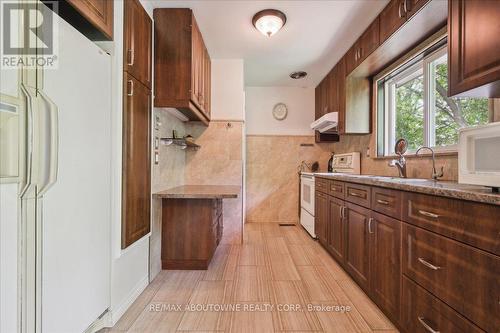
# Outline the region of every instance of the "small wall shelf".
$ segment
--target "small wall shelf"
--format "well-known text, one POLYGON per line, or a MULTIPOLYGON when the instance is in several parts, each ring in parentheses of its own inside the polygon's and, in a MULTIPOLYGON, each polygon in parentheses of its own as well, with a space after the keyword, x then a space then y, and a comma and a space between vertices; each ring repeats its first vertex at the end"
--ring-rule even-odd
POLYGON ((181 147, 181 149, 185 149, 189 147, 190 148, 198 149, 202 146, 197 145, 197 144, 185 139, 186 138, 170 138, 166 137, 168 138, 160 138, 160 140, 161 144, 166 145, 171 145, 173 144, 181 147))

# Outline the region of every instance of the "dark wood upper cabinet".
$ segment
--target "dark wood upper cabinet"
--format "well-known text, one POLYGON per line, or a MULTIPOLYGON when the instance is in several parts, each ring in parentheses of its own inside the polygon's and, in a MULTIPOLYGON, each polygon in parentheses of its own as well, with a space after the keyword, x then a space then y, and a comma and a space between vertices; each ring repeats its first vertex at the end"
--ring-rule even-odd
POLYGON ((124 71, 123 90, 123 150, 122 163, 123 167, 122 174, 122 248, 125 248, 150 232, 151 177, 150 173, 151 161, 150 153, 151 95, 151 90, 128 73, 124 71))
POLYGON ((176 108, 187 116, 190 120, 201 121, 207 125, 210 119, 210 90, 211 80, 210 57, 197 24, 192 10, 188 9, 156 8, 154 12, 155 30, 155 89, 154 106, 159 107, 169 107, 176 108))
POLYGON ((123 62, 124 70, 146 86, 151 89, 151 74, 152 52, 152 21, 147 13, 138 0, 126 0, 124 3, 124 53, 123 62))
POLYGON ((406 7, 405 7, 407 15, 407 18, 409 18, 418 12, 423 6, 427 4, 430 0, 405 0, 406 2, 406 7))
POLYGON ((449 96, 500 97, 500 26, 499 22, 500 2, 492 0, 481 1, 449 0, 448 36, 448 77, 449 83, 448 92, 449 96))
POLYGON ((407 18, 407 15, 405 11, 405 0, 391 0, 390 2, 379 15, 380 23, 380 42, 381 44, 385 41, 405 23, 407 18))
POLYGON ((370 246, 370 261, 371 283, 370 290, 379 305, 397 321, 399 321, 400 315, 399 311, 400 307, 401 267, 401 257, 400 253, 401 245, 401 222, 392 218, 378 213, 372 212, 371 220, 369 222, 370 246))
POLYGON ((350 203, 346 203, 345 230, 346 249, 345 256, 345 269, 353 278, 365 291, 369 291, 370 281, 370 267, 369 263, 370 257, 370 242, 368 226, 371 214, 369 209, 355 205, 350 203))
POLYGON ((337 64, 320 83, 315 90, 315 119, 317 119, 329 112, 338 112, 339 114, 338 134, 344 134, 345 112, 345 62, 342 58, 337 64))
POLYGON ((380 43, 380 33, 379 29, 380 25, 380 19, 378 16, 370 25, 362 35, 359 40, 358 44, 358 54, 356 64, 360 64, 362 62, 375 50, 379 47, 380 43))
MULTIPOLYGON (((58 1, 58 15, 65 20, 88 38, 94 41, 109 41, 113 40, 114 7, 113 5, 114 1, 104 0, 66 0, 62 1, 58 1)), ((41 1, 49 5, 55 1, 45 0, 41 1)))

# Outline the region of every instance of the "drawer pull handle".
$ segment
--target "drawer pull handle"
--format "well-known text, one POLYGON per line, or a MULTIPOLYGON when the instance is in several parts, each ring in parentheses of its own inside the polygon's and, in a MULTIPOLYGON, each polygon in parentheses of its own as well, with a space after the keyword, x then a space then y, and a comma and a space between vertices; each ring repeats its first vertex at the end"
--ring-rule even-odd
POLYGON ((389 202, 385 200, 377 199, 377 203, 384 205, 389 205, 389 202))
POLYGON ((421 210, 418 210, 419 214, 420 214, 427 217, 435 218, 439 218, 439 215, 429 212, 421 210))
POLYGON ((430 263, 429 262, 422 258, 417 258, 419 259, 417 260, 425 266, 434 270, 438 270, 442 268, 443 267, 436 266, 430 263))
POLYGON ((429 325, 425 322, 425 319, 426 318, 418 316, 417 318, 420 323, 428 332, 433 333, 439 333, 440 331, 434 329, 429 325))
POLYGON ((365 197, 360 194, 354 192, 350 192, 350 195, 356 197, 361 197, 359 198, 363 197, 365 197))
POLYGON ((331 191, 337 192, 337 188, 333 187, 329 188, 331 189, 331 191))

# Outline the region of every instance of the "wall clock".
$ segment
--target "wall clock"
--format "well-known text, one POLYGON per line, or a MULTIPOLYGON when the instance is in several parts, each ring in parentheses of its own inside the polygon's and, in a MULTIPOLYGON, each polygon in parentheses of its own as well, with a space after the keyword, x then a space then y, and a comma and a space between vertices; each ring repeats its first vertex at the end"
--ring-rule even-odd
POLYGON ((288 109, 287 111, 287 106, 283 103, 277 103, 273 108, 273 112, 272 110, 273 116, 276 120, 283 120, 287 117, 288 109))

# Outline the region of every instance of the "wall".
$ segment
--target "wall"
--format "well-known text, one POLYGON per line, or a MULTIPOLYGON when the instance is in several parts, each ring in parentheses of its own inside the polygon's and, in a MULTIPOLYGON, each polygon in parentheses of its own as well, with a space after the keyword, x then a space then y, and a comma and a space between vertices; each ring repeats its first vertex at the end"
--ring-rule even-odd
POLYGON ((326 171, 329 157, 330 159, 329 144, 314 144, 314 136, 285 136, 263 135, 248 135, 247 140, 247 162, 246 166, 247 172, 246 182, 247 186, 246 222, 298 223, 299 187, 299 179, 298 168, 303 160, 309 162, 318 161, 320 165, 320 171, 326 171), (305 143, 310 146, 300 146, 305 143))
POLYGON ((186 151, 185 183, 191 185, 235 185, 243 187, 237 199, 227 199, 223 201, 224 227, 224 233, 222 243, 241 243, 242 235, 244 201, 243 197, 244 189, 244 156, 245 106, 243 61, 239 59, 212 59, 212 90, 211 94, 212 104, 210 125, 207 127, 195 122, 186 123, 186 132, 191 134, 202 147, 198 150, 190 150, 186 151))
MULTIPOLYGON (((349 135, 341 136, 339 143, 330 144, 331 149, 336 153, 344 153, 357 151, 361 153, 361 174, 388 176, 398 176, 398 172, 396 168, 387 166, 392 158, 373 158, 367 156, 367 148, 370 148, 370 156, 375 156, 374 148, 374 135, 349 135)), ((406 156, 407 166, 407 176, 410 178, 430 178, 432 171, 432 161, 429 155, 422 155, 418 157, 410 156, 406 156)), ((442 155, 436 156, 436 168, 444 167, 444 176, 442 180, 458 181, 458 163, 456 154, 451 153, 447 155, 442 155)))
POLYGON ((248 135, 312 135, 315 133, 310 129, 310 125, 314 120, 314 88, 282 87, 245 87, 246 99, 246 126, 248 135), (288 108, 288 114, 287 118, 281 121, 275 120, 272 114, 273 107, 278 103, 285 103, 288 108))
POLYGON ((309 126, 314 120, 314 88, 278 87, 246 87, 246 121, 247 127, 246 164, 246 222, 253 222, 298 223, 298 203, 299 185, 298 168, 303 160, 309 163, 319 160, 321 168, 326 169, 326 165, 330 155, 328 145, 322 144, 314 144, 313 132, 309 126), (282 121, 275 120, 271 113, 275 104, 280 102, 285 103, 288 108, 288 117, 282 121), (313 146, 300 146, 305 144, 313 146))
MULTIPOLYGON (((202 147, 198 150, 186 150, 186 157, 185 184, 190 185, 235 185, 243 187, 243 139, 244 123, 240 121, 211 121, 209 127, 196 123, 186 123, 186 131, 195 137, 197 143, 202 147)), ((229 244, 240 244, 242 239, 243 209, 242 189, 237 199, 223 199, 224 229, 222 243, 229 244)))
MULTIPOLYGON (((169 146, 160 144, 158 151, 159 155, 159 164, 153 164, 151 182, 152 180, 152 193, 174 187, 183 185, 185 176, 185 151, 174 145, 169 146)), ((150 282, 161 270, 161 233, 162 227, 161 216, 161 200, 154 197, 152 199, 152 218, 150 242, 150 282)), ((172 137, 172 130, 176 130, 179 136, 185 136, 185 124, 177 118, 173 116, 166 109, 154 108, 153 123, 158 115, 161 125, 158 130, 153 129, 153 136, 159 137, 172 137)), ((151 155, 154 159, 154 148, 151 155)))
POLYGON ((234 120, 241 121, 245 120, 244 108, 245 102, 245 95, 243 89, 244 84, 243 59, 212 59, 211 70, 212 70, 211 85, 211 107, 212 111, 211 120, 234 120))

